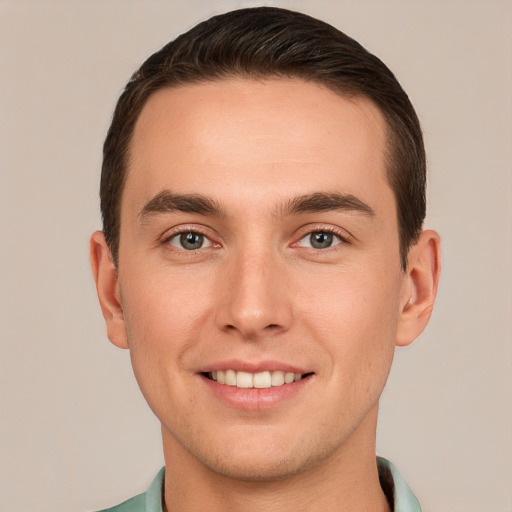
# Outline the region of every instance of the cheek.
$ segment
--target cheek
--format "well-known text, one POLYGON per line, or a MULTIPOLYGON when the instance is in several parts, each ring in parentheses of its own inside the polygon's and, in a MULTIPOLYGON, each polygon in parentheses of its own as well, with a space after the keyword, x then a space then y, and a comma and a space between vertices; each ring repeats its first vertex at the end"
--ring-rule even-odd
POLYGON ((358 375, 378 379, 378 373, 384 380, 391 364, 395 346, 399 297, 399 275, 394 278, 377 277, 379 272, 342 272, 335 275, 317 276, 315 291, 309 294, 308 300, 303 303, 302 321, 306 323, 308 330, 312 331, 315 338, 321 341, 330 357, 333 372, 338 372, 353 379, 358 375))
POLYGON ((121 278, 121 293, 126 329, 134 373, 144 394, 148 397, 149 390, 171 384, 178 370, 183 364, 184 356, 199 336, 200 324, 198 319, 203 316, 207 306, 204 302, 205 294, 200 292, 193 286, 173 276, 169 276, 161 272, 148 272, 143 275, 132 273, 124 286, 121 278))
POLYGON ((192 280, 186 275, 158 269, 141 275, 130 274, 126 289, 121 287, 123 305, 129 338, 134 343, 143 343, 157 349, 160 344, 175 346, 181 342, 185 342, 197 326, 199 320, 210 307, 208 297, 213 295, 206 290, 207 284, 203 279, 196 279, 192 280))

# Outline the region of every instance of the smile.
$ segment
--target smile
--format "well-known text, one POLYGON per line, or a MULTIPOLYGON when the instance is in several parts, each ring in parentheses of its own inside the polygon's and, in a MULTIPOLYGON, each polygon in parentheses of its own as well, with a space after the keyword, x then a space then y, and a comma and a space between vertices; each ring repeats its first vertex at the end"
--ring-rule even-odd
POLYGON ((252 388, 262 389, 264 388, 277 387, 296 382, 312 374, 310 373, 305 374, 280 371, 265 371, 256 373, 252 373, 243 371, 237 371, 232 369, 209 372, 203 374, 208 378, 221 384, 245 389, 252 388))

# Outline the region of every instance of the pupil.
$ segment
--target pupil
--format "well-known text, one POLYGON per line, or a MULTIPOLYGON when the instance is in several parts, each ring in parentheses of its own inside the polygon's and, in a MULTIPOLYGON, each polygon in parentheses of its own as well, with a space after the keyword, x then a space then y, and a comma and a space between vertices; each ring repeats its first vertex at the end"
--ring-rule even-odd
POLYGON ((333 240, 332 234, 325 232, 318 232, 312 234, 310 238, 311 245, 315 248, 326 248, 332 246, 332 238, 333 240))
POLYGON ((183 233, 180 237, 180 242, 182 246, 186 249, 191 250, 197 249, 201 247, 203 243, 203 235, 196 233, 191 232, 187 233, 183 233))

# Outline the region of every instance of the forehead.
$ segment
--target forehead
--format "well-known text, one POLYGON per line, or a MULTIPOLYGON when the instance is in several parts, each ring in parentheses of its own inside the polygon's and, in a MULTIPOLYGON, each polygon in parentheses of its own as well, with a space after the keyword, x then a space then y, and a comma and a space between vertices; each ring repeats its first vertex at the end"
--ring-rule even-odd
POLYGON ((324 190, 338 190, 359 195, 376 196, 388 187, 385 170, 386 126, 382 114, 369 99, 343 97, 320 85, 295 79, 271 79, 259 81, 251 79, 226 79, 159 90, 149 98, 136 124, 130 148, 126 200, 143 202, 165 189, 187 193, 213 195, 215 199, 227 200, 231 197, 251 201, 268 198, 273 193, 294 195, 324 190))

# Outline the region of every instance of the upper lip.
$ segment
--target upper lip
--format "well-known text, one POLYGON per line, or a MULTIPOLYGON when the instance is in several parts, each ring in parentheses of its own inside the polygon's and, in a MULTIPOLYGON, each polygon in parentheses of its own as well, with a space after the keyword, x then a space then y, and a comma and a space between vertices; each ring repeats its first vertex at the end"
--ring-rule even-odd
POLYGON ((306 373, 311 373, 311 370, 307 370, 302 367, 274 360, 269 360, 257 362, 233 359, 231 360, 225 360, 212 363, 206 365, 199 370, 199 373, 204 373, 230 369, 238 371, 244 371, 250 373, 258 373, 266 371, 280 371, 303 374, 306 373))

